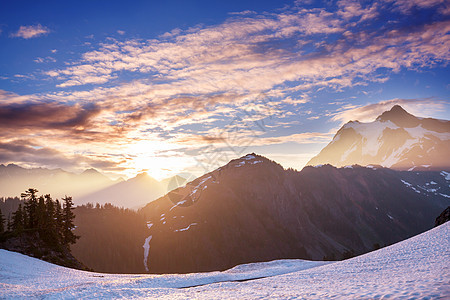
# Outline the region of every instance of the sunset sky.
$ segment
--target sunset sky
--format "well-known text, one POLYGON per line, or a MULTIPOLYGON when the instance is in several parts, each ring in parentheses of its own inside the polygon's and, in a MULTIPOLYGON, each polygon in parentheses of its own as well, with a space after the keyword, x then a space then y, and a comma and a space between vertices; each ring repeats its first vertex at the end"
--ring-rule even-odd
POLYGON ((92 167, 112 177, 132 177, 145 170, 158 180, 184 171, 200 175, 247 153, 256 152, 289 167, 300 169, 330 141, 337 129, 349 120, 372 121, 379 114, 398 103, 415 115, 445 119, 450 119, 450 3, 444 0, 324 1, 182 1, 0 1, 0 164, 14 163, 26 167, 60 168, 76 172, 92 167))

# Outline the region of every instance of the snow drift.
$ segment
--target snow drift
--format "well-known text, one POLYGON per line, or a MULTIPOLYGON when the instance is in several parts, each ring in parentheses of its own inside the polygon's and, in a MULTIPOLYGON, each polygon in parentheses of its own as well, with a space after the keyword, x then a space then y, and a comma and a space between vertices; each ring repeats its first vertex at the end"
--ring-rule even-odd
POLYGON ((121 275, 86 272, 61 267, 13 252, 0 249, 0 298, 26 297, 75 298, 121 298, 158 297, 174 299, 181 298, 203 298, 208 299, 228 297, 233 298, 306 298, 311 299, 336 298, 352 298, 375 299, 383 297, 408 298, 450 298, 450 287, 448 278, 450 263, 450 221, 441 226, 397 244, 348 260, 330 263, 298 260, 281 260, 263 263, 241 265, 223 272, 158 275, 121 275))

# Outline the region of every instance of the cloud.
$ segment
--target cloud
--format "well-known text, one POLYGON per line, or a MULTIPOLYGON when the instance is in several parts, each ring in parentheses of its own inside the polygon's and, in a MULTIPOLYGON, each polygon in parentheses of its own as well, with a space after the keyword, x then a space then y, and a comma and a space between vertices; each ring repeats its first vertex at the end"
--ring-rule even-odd
POLYGON ((333 121, 339 121, 343 124, 353 120, 357 120, 361 122, 371 122, 384 112, 390 110, 395 105, 400 105, 408 112, 417 116, 430 116, 438 112, 443 111, 448 103, 442 100, 432 98, 416 99, 400 99, 396 98, 396 99, 387 100, 362 106, 358 106, 352 105, 344 106, 342 110, 335 114, 332 118, 333 121))
POLYGON ((316 87, 324 87, 338 90, 347 87, 386 80, 386 76, 381 78, 375 73, 381 69, 397 72, 403 68, 413 69, 430 67, 439 62, 447 63, 450 58, 448 33, 450 29, 450 22, 443 21, 417 26, 413 30, 402 27, 369 32, 343 20, 354 16, 367 21, 374 17, 378 9, 375 5, 361 9, 358 3, 346 0, 339 2, 342 10, 334 14, 322 9, 303 10, 272 15, 261 15, 253 17, 239 16, 220 25, 203 28, 195 28, 186 31, 176 30, 166 36, 169 40, 143 40, 112 41, 96 50, 84 53, 81 60, 64 69, 47 71, 48 75, 61 82, 58 86, 62 88, 90 84, 99 85, 119 79, 119 73, 126 71, 147 77, 138 83, 148 92, 144 97, 154 102, 168 102, 191 95, 199 102, 209 99, 209 95, 225 94, 231 92, 238 95, 256 94, 273 89, 288 82, 295 82, 297 89, 307 90, 316 87), (279 40, 305 41, 306 44, 293 44, 287 47, 279 40), (317 37, 321 41, 311 53, 306 50, 317 37))
POLYGON ((334 133, 307 132, 305 133, 300 133, 283 136, 277 137, 270 137, 258 139, 257 144, 262 146, 264 145, 281 144, 289 142, 293 142, 298 144, 319 143, 329 143, 332 138, 334 133))
POLYGON ((117 33, 120 35, 124 35, 125 33, 125 31, 121 30, 117 30, 117 33))
POLYGON ((123 162, 122 158, 118 159, 107 155, 83 155, 77 154, 72 151, 67 151, 63 152, 53 148, 43 146, 35 141, 23 139, 14 139, 12 140, 4 141, 0 142, 0 163, 8 164, 9 163, 18 163, 27 167, 32 167, 63 168, 67 170, 77 171, 82 170, 88 167, 94 167, 106 170, 117 170, 119 164, 123 162))
POLYGON ((380 5, 377 3, 371 3, 363 8, 360 1, 350 0, 341 0, 336 3, 340 9, 337 13, 341 16, 346 20, 350 20, 356 17, 359 17, 358 23, 375 18, 379 15, 378 6, 380 5))
POLYGON ((241 15, 239 16, 245 15, 249 15, 256 14, 256 12, 251 10, 243 10, 245 11, 235 12, 231 12, 228 14, 233 15, 241 15))
POLYGON ((388 3, 392 3, 396 9, 400 11, 405 14, 410 14, 414 8, 419 9, 430 8, 434 7, 439 6, 443 7, 446 3, 446 1, 444 0, 383 0, 388 3))
POLYGON ((52 62, 56 62, 56 59, 52 57, 48 56, 44 58, 41 57, 37 57, 37 58, 33 60, 37 63, 43 63, 52 62))
POLYGON ((11 35, 13 37, 20 37, 26 39, 34 38, 37 37, 48 34, 50 31, 47 27, 40 25, 42 24, 36 24, 38 25, 24 26, 20 26, 19 30, 11 35))
MULTIPOLYGON (((237 116, 242 116, 248 123, 271 115, 275 121, 266 132, 258 132, 253 145, 293 143, 302 144, 327 142, 331 137, 329 133, 296 133, 279 131, 290 124, 292 117, 314 119, 312 115, 302 114, 322 91, 343 91, 347 88, 385 82, 391 74, 406 70, 419 70, 447 65, 450 60, 450 22, 437 12, 431 20, 424 18, 412 23, 409 16, 410 11, 442 7, 438 2, 429 0, 409 6, 401 2, 368 2, 341 0, 332 6, 323 8, 307 8, 306 1, 297 1, 297 6, 284 8, 274 13, 245 12, 234 15, 221 24, 181 29, 177 28, 154 39, 107 39, 97 45, 93 40, 89 50, 57 69, 47 69, 44 74, 59 88, 56 92, 21 96, 0 90, 0 136, 11 139, 19 135, 28 138, 38 135, 42 144, 62 152, 87 147, 95 156, 106 149, 116 155, 126 151, 134 156, 137 149, 128 149, 129 145, 140 145, 142 141, 151 141, 142 149, 153 153, 176 150, 184 153, 213 142, 219 144, 218 131, 237 116), (250 111, 258 111, 260 114, 246 115, 250 111)), ((333 121, 345 122, 350 119, 371 120, 396 102, 412 109, 418 105, 437 101, 394 99, 367 106, 347 106, 332 116, 333 121)), ((117 168, 131 168, 131 161, 113 166, 117 168)), ((247 139, 255 132, 242 130, 240 134, 247 139)), ((46 58, 36 58, 40 62, 46 58)))
POLYGON ((49 102, 23 102, 21 103, 0 103, 0 128, 4 131, 0 135, 4 135, 9 130, 14 130, 21 129, 29 131, 40 129, 67 129, 71 128, 76 129, 83 129, 88 127, 92 118, 101 111, 95 104, 85 105, 76 104, 72 105, 67 105, 59 103, 49 102))

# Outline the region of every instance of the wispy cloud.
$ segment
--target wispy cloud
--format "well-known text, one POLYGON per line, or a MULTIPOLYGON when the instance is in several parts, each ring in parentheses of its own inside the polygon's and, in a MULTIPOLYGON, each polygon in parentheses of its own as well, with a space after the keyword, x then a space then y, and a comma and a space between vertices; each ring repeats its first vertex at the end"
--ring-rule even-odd
POLYGON ((403 13, 407 14, 411 13, 414 8, 417 9, 429 8, 439 6, 439 9, 441 9, 448 5, 448 2, 444 0, 383 0, 387 3, 392 3, 393 6, 397 9, 403 13))
POLYGON ((75 171, 84 169, 89 167, 93 167, 101 169, 105 171, 117 170, 118 169, 123 170, 118 165, 126 160, 124 158, 98 154, 96 155, 82 154, 74 152, 60 151, 53 148, 45 147, 35 141, 22 139, 14 139, 0 142, 0 163, 19 162, 22 166, 34 167, 63 168, 75 171))
POLYGON ((56 59, 52 57, 48 56, 46 57, 38 57, 35 59, 33 60, 37 63, 55 62, 56 62, 56 59))
POLYGON ((20 37, 26 39, 34 38, 37 37, 48 34, 50 31, 47 27, 40 25, 42 24, 36 24, 38 25, 24 26, 20 26, 19 30, 11 35, 13 37, 20 37))
POLYGON ((228 14, 233 15, 251 15, 256 14, 256 12, 251 10, 243 10, 245 11, 237 12, 231 12, 228 14))
MULTIPOLYGON (((160 151, 193 150, 212 142, 221 143, 214 126, 223 126, 239 112, 259 110, 262 116, 272 116, 276 121, 272 128, 282 124, 281 120, 292 115, 293 108, 299 109, 315 101, 312 95, 321 90, 338 91, 352 87, 386 82, 391 75, 401 71, 431 68, 438 64, 445 66, 450 62, 450 21, 443 17, 444 12, 435 12, 433 20, 421 20, 412 26, 406 20, 413 9, 444 8, 444 3, 438 0, 365 2, 346 0, 340 0, 331 8, 303 8, 301 4, 271 13, 258 14, 250 11, 235 14, 222 24, 181 29, 176 28, 155 39, 108 39, 97 45, 92 40, 92 48, 58 69, 46 69, 45 74, 60 90, 52 93, 21 96, 0 90, 0 137, 11 139, 18 135, 30 138, 38 133, 42 143, 63 153, 81 142, 95 154, 106 146, 109 154, 118 155, 129 144, 155 155, 160 151), (397 22, 385 22, 381 19, 391 15, 405 14, 397 22)), ((418 105, 440 105, 436 99, 394 99, 364 106, 345 106, 338 113, 331 116, 332 121, 343 122, 357 118, 362 121, 371 120, 394 104, 402 104, 414 114, 418 105)), ((260 132, 253 145, 325 143, 330 139, 330 133, 310 132, 260 132)), ((48 33, 48 29, 40 25, 32 29, 25 26, 19 36, 29 38, 48 33)), ((304 119, 313 122, 317 116, 303 113, 304 119)), ((128 160, 114 167, 128 167, 133 164, 128 160)), ((254 133, 241 131, 244 137, 254 133)), ((45 58, 36 58, 37 62, 44 62, 45 58)))

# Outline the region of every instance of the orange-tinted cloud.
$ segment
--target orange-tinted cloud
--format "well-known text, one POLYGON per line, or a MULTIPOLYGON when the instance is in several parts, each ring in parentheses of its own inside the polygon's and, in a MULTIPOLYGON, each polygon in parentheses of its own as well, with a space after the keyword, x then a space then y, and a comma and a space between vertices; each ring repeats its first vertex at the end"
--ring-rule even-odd
POLYGON ((38 25, 24 26, 20 26, 19 30, 11 35, 13 37, 22 37, 20 38, 28 39, 38 37, 49 33, 50 31, 47 27, 40 25, 42 24, 36 24, 38 25))

